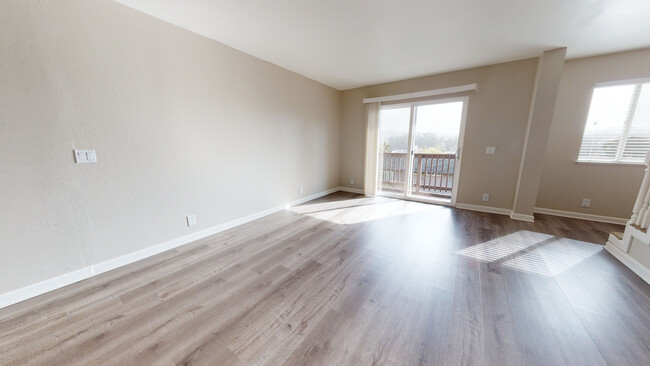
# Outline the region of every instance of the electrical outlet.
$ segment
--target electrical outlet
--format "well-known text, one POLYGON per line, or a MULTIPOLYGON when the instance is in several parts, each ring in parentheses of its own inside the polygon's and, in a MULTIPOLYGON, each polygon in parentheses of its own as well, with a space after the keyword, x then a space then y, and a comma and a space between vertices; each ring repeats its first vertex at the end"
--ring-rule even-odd
POLYGON ((84 164, 97 163, 96 153, 95 150, 74 150, 75 163, 78 164, 84 164))
POLYGON ((487 202, 488 200, 489 202, 489 195, 488 193, 484 193, 482 196, 482 200, 487 202))
POLYGON ((302 195, 304 190, 303 191, 303 187, 299 187, 299 194, 302 195))
POLYGON ((351 178, 350 180, 350 184, 353 185, 354 185, 354 179, 351 178))
POLYGON ((188 226, 192 226, 197 224, 196 216, 194 215, 190 215, 186 217, 188 226))
POLYGON ((581 204, 581 206, 585 208, 589 208, 590 206, 591 199, 585 198, 583 198, 581 204))
POLYGON ((486 147, 486 154, 495 154, 496 150, 496 147, 486 147))

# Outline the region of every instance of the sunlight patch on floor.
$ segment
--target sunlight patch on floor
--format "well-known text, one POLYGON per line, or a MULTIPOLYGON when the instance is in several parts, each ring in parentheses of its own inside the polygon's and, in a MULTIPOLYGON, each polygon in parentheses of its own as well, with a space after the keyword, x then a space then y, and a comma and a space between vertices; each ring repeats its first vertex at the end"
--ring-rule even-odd
POLYGON ((439 209, 441 207, 432 205, 410 202, 393 200, 389 200, 382 202, 377 202, 358 200, 351 205, 333 206, 325 206, 315 207, 312 205, 307 207, 303 206, 298 206, 288 209, 291 211, 303 214, 316 219, 323 220, 338 224, 349 225, 401 215, 419 213, 439 209))
POLYGON ((318 202, 309 202, 294 206, 288 206, 284 208, 293 212, 305 214, 318 212, 333 209, 341 209, 349 207, 353 207, 363 205, 370 205, 381 201, 376 200, 375 197, 357 197, 353 198, 334 201, 318 202))
POLYGON ((552 277, 557 275, 573 267, 599 252, 603 249, 600 245, 563 238, 557 240, 524 253, 514 258, 507 260, 501 264, 505 267, 530 272, 552 277))
POLYGON ((456 252, 458 254, 463 256, 470 257, 486 262, 490 262, 498 260, 514 254, 546 240, 553 238, 554 236, 540 233, 522 230, 517 232, 500 237, 456 252))

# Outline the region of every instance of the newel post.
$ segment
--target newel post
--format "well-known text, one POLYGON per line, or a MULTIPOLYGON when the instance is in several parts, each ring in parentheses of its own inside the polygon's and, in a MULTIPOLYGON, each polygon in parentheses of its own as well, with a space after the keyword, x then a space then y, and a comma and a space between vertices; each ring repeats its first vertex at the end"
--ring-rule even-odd
POLYGON ((648 215, 648 209, 650 202, 650 174, 649 170, 650 160, 650 150, 646 155, 644 163, 646 166, 644 177, 634 206, 632 216, 629 222, 630 224, 634 224, 641 227, 647 227, 648 221, 650 219, 650 215, 648 215))

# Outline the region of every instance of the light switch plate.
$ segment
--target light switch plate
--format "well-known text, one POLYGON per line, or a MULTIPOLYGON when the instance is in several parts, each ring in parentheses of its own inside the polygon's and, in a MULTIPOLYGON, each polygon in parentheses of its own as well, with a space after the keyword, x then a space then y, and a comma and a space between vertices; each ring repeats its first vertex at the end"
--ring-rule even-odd
POLYGON ((496 150, 496 147, 487 147, 486 150, 486 154, 495 154, 496 150))
POLYGON ((74 150, 75 162, 77 164, 82 164, 97 163, 96 155, 95 150, 74 150))

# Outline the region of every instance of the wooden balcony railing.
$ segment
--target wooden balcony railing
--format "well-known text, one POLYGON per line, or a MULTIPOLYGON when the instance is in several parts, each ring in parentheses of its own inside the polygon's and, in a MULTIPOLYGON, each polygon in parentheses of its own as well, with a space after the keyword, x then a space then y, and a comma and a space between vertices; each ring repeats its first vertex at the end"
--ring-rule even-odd
MULTIPOLYGON (((453 186, 453 179, 455 172, 455 154, 437 154, 415 153, 413 161, 413 173, 411 194, 440 197, 450 197, 453 186)), ((389 191, 403 192, 406 183, 408 171, 407 168, 408 157, 407 153, 383 153, 381 165, 382 190, 389 191)))

